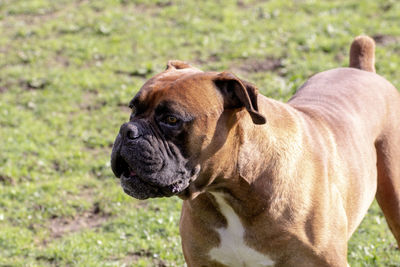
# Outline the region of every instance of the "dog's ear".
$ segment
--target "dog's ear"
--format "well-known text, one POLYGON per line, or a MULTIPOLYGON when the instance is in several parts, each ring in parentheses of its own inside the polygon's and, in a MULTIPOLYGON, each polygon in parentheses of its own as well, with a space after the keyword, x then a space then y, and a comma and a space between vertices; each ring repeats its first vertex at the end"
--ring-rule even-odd
POLYGON ((223 72, 216 75, 214 79, 215 84, 222 94, 224 98, 224 108, 229 109, 244 107, 246 108, 255 124, 266 124, 266 118, 260 113, 259 113, 257 100, 258 90, 255 86, 247 82, 240 79, 233 74, 228 72, 223 72))
POLYGON ((177 69, 193 68, 192 67, 192 66, 185 62, 178 60, 169 60, 167 64, 166 70, 177 69))

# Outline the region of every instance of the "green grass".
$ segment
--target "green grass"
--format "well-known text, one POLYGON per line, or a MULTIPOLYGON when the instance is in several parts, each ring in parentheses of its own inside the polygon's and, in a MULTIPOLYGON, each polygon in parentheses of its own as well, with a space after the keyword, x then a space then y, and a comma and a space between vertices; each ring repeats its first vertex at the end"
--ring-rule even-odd
MULTIPOLYGON (((1 0, 0 8, 0 266, 184 266, 178 230, 181 201, 177 198, 136 201, 125 195, 110 170, 109 159, 112 143, 121 123, 129 118, 128 102, 148 77, 163 70, 168 59, 181 59, 205 70, 230 70, 256 84, 264 95, 285 101, 313 73, 348 64, 348 49, 353 37, 362 34, 380 37, 377 47, 377 71, 400 89, 400 29, 399 24, 400 2, 395 0, 290 1, 286 0, 254 1, 208 1, 128 0, 80 1, 56 0, 1 0)), ((400 254, 378 207, 375 203, 349 244, 348 258, 351 266, 400 266, 400 254)))

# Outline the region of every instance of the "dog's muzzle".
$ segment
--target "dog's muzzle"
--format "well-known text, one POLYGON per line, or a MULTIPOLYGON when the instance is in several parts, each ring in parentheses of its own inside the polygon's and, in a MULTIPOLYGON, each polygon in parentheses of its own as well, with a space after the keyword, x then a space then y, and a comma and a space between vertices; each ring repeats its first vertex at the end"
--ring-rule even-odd
POLYGON ((120 180, 125 193, 135 198, 142 199, 158 197, 167 197, 181 193, 189 186, 190 182, 196 178, 200 170, 200 166, 191 167, 176 145, 162 138, 160 134, 155 127, 143 121, 125 123, 121 126, 120 131, 114 143, 111 158, 111 166, 114 173, 120 180))

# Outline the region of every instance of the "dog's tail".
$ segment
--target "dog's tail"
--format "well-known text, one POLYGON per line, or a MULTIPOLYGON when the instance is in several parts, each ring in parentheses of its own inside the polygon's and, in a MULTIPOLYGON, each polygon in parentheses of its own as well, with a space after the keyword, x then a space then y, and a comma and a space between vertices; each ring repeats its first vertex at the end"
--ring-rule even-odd
POLYGON ((350 67, 372 72, 375 72, 375 43, 373 39, 367 36, 358 36, 353 40, 350 50, 350 67))

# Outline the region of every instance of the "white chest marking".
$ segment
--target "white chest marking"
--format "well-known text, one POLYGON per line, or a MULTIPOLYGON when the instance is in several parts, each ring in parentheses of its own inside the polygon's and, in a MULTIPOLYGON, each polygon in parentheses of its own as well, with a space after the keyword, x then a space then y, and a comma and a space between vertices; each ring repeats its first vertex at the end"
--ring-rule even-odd
POLYGON ((223 194, 219 193, 212 193, 218 204, 221 212, 227 221, 227 226, 225 229, 224 227, 216 229, 220 236, 221 241, 219 246, 211 249, 209 255, 211 259, 231 267, 250 267, 273 266, 274 262, 267 256, 247 246, 244 241, 244 235, 245 231, 240 219, 229 204, 224 199, 223 194))

